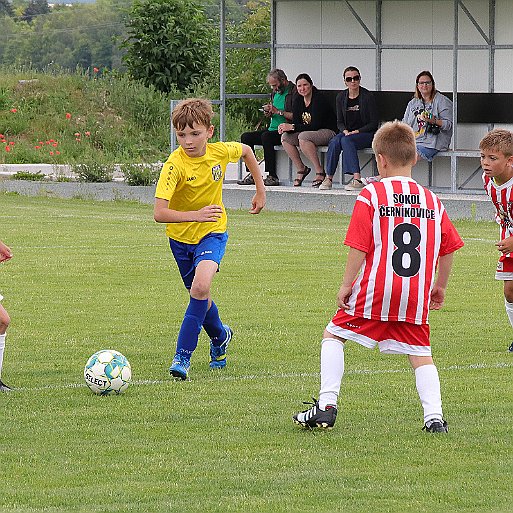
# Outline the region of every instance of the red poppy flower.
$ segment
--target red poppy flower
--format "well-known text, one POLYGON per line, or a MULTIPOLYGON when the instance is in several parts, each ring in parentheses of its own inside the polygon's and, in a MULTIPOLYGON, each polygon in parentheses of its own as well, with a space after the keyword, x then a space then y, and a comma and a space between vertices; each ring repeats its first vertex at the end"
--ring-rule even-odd
POLYGON ((11 150, 11 148, 8 144, 6 147, 5 145, 5 150, 6 152, 10 152, 11 150))
POLYGON ((55 152, 51 151, 48 153, 52 156, 55 154, 53 153, 55 152))
POLYGON ((13 146, 16 144, 14 143, 16 142, 12 141, 8 143, 10 144, 9 145, 13 146))
POLYGON ((35 149, 41 149, 41 146, 37 145, 36 144, 35 149))
POLYGON ((88 138, 91 134, 91 132, 90 131, 86 131, 85 134, 88 138))
POLYGON ((17 109, 16 108, 12 108, 11 110, 10 108, 10 112, 15 113, 17 112, 17 109))
POLYGON ((60 155, 60 151, 56 151, 55 153, 56 155, 60 155))
POLYGON ((67 118, 65 119, 69 119, 68 120, 72 118, 72 117, 71 113, 66 113, 65 117, 67 118))
POLYGON ((99 68, 95 67, 93 67, 93 69, 94 73, 98 73, 99 72, 99 68))

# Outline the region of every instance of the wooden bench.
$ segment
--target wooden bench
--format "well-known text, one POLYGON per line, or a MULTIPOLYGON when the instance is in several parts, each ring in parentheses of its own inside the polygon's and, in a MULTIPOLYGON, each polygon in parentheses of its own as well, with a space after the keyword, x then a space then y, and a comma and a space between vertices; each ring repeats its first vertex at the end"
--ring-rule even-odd
MULTIPOLYGON (((479 161, 476 168, 459 184, 457 162, 459 158, 479 159, 480 153, 477 147, 480 140, 473 141, 474 148, 456 148, 459 126, 464 125, 487 125, 482 135, 496 124, 513 125, 513 93, 479 93, 463 92, 457 94, 456 102, 457 116, 457 121, 454 125, 454 132, 451 149, 443 152, 439 152, 435 158, 445 157, 450 159, 450 188, 451 192, 461 191, 480 171, 479 161)), ((374 91, 380 123, 390 120, 402 119, 407 103, 412 99, 412 91, 374 91)), ((295 175, 292 164, 288 158, 287 175, 280 173, 281 168, 278 161, 278 174, 283 184, 291 184, 295 175)), ((362 166, 363 170, 369 165, 373 166, 372 174, 376 174, 375 164, 372 149, 368 148, 359 153, 366 155, 362 166)), ((340 90, 322 90, 335 108, 337 94, 340 90)), ((433 186, 433 163, 428 163, 427 186, 433 186)), ((340 185, 344 184, 344 175, 339 162, 338 181, 340 185)), ((323 159, 327 150, 327 146, 320 146, 319 150, 320 158, 323 159)), ((282 146, 275 146, 276 151, 280 152, 284 151, 282 146)), ((452 93, 441 92, 452 100, 452 93)), ((239 166, 239 176, 242 176, 242 166, 239 166)))

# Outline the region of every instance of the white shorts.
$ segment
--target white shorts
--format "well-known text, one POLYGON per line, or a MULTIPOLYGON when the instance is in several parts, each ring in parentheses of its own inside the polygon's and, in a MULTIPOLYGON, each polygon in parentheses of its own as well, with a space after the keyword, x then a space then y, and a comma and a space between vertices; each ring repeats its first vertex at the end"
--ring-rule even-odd
POLYGON ((352 316, 340 309, 328 324, 326 330, 332 334, 346 340, 354 341, 365 347, 372 349, 378 345, 380 352, 387 354, 403 354, 417 356, 431 356, 430 337, 429 325, 416 325, 411 323, 396 321, 385 321, 361 318, 352 316))
POLYGON ((513 259, 509 256, 502 255, 499 260, 497 264, 496 272, 495 277, 496 280, 507 281, 513 281, 513 259))

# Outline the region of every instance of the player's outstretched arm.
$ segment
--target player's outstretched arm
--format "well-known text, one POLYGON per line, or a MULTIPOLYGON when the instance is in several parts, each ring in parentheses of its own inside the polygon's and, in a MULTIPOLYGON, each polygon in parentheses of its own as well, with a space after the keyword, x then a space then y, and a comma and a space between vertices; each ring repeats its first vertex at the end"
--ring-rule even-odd
POLYGON ((429 308, 431 310, 439 310, 443 305, 445 297, 445 290, 446 290, 452 266, 454 253, 450 253, 439 257, 437 276, 433 287, 431 293, 429 308))
POLYGON ((199 210, 191 211, 180 211, 169 209, 169 200, 159 198, 155 198, 154 209, 154 218, 156 222, 163 223, 196 222, 216 222, 221 216, 223 211, 221 206, 217 205, 208 205, 199 210))
POLYGON ((352 285, 362 265, 366 255, 366 253, 357 249, 350 247, 345 270, 344 277, 337 296, 337 304, 339 308, 345 309, 349 308, 348 301, 352 291, 352 285))
POLYGON ((8 260, 12 257, 12 253, 9 247, 6 245, 1 241, 0 242, 0 262, 2 262, 8 260))
POLYGON ((257 214, 264 208, 266 201, 266 194, 262 176, 258 163, 254 154, 250 147, 248 145, 242 144, 242 158, 254 180, 256 188, 256 192, 252 200, 252 207, 249 212, 253 214, 257 214))

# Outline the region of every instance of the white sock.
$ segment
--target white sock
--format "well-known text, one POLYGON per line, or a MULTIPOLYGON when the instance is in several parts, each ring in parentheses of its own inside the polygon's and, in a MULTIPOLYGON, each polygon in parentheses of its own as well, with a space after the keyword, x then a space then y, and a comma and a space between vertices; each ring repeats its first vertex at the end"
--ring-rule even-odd
POLYGON ((0 337, 0 378, 1 376, 2 370, 3 358, 5 346, 5 342, 6 334, 1 334, 0 337))
POLYGON ((513 327, 513 303, 509 303, 509 302, 505 300, 505 307, 507 315, 508 315, 509 321, 512 327, 513 327))
POLYGON ((424 423, 435 419, 442 420, 443 416, 439 377, 437 369, 433 363, 428 365, 423 365, 415 369, 416 386, 423 409, 424 413, 424 423))
POLYGON ((324 338, 321 344, 321 386, 319 396, 319 406, 323 411, 328 404, 336 406, 344 370, 344 344, 338 340, 333 338, 324 338))

